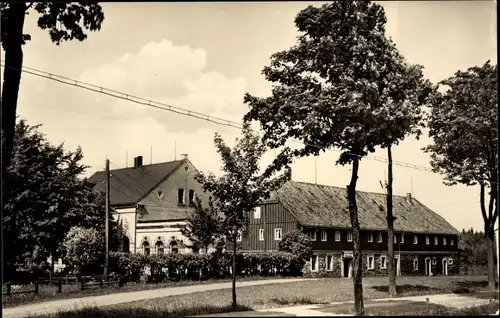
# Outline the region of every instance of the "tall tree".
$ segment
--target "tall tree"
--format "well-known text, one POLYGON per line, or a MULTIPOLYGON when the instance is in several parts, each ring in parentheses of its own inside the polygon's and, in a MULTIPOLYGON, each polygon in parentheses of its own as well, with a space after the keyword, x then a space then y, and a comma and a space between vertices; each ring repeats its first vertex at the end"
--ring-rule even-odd
POLYGON ((476 275, 476 267, 481 266, 487 265, 488 261, 488 247, 487 240, 483 232, 475 231, 471 228, 471 229, 467 231, 463 230, 459 238, 458 246, 462 253, 462 257, 463 263, 471 268, 473 275, 476 275))
POLYGON ((38 25, 41 29, 48 31, 52 41, 58 45, 63 42, 76 39, 83 42, 87 36, 83 30, 95 31, 100 30, 104 17, 101 6, 94 1, 82 1, 77 3, 55 2, 35 2, 13 1, 0 4, 1 28, 1 43, 5 52, 4 65, 4 73, 1 102, 2 124, 2 177, 5 177, 5 169, 10 165, 15 131, 15 126, 18 95, 21 77, 21 71, 23 64, 23 51, 22 46, 31 39, 31 35, 23 33, 25 16, 31 13, 39 14, 38 25))
POLYGON ((245 94, 245 101, 251 108, 245 117, 245 121, 258 120, 264 132, 264 141, 272 148, 283 147, 289 138, 300 139, 306 146, 295 151, 286 146, 277 157, 282 165, 288 165, 294 157, 316 155, 331 148, 336 148, 342 151, 337 163, 342 165, 351 164, 351 178, 347 188, 348 211, 353 231, 353 277, 356 315, 364 315, 360 237, 356 193, 356 188, 360 160, 369 153, 375 151, 375 147, 385 145, 387 130, 383 127, 388 123, 384 97, 392 79, 395 56, 394 46, 385 37, 386 16, 382 6, 368 1, 334 1, 319 8, 311 6, 301 11, 294 20, 299 32, 298 44, 289 49, 272 55, 270 66, 264 68, 263 72, 267 80, 274 83, 271 96, 264 99, 245 94))
MULTIPOLYGON (((49 143, 43 134, 38 131, 39 126, 31 126, 21 119, 16 126, 16 132, 14 143, 13 160, 7 171, 11 186, 3 190, 3 239, 9 243, 3 245, 4 264, 8 269, 13 270, 17 267, 23 266, 24 260, 33 258, 35 249, 37 256, 46 258, 51 255, 53 260, 62 255, 62 243, 66 234, 72 226, 94 227, 104 231, 105 201, 103 195, 94 191, 94 184, 81 177, 87 167, 80 163, 83 154, 80 148, 73 152, 67 152, 63 149, 63 145, 55 146, 49 143)), ((111 228, 116 228, 116 222, 111 221, 111 228)))
POLYGON ((432 99, 432 106, 428 120, 429 136, 433 139, 433 143, 423 149, 431 155, 431 164, 434 171, 444 175, 444 183, 449 186, 460 184, 468 186, 479 185, 480 209, 483 217, 485 234, 488 244, 488 279, 490 288, 495 288, 495 239, 494 226, 498 216, 497 202, 498 198, 498 112, 497 79, 497 65, 491 65, 488 60, 484 65, 471 67, 466 71, 458 71, 451 77, 439 83, 446 91, 442 93, 436 92, 432 99), (489 202, 487 206, 484 199, 489 189, 489 202))
POLYGON ((180 228, 183 235, 189 239, 195 245, 204 249, 205 253, 208 253, 208 248, 213 245, 219 236, 220 230, 220 220, 214 208, 212 199, 209 199, 209 208, 203 207, 200 199, 197 196, 194 203, 195 209, 194 213, 188 218, 187 223, 180 228))
POLYGON ((205 174, 200 172, 195 179, 202 184, 205 191, 211 193, 213 200, 213 208, 216 214, 222 216, 220 228, 222 233, 232 250, 232 305, 235 309, 237 305, 236 290, 236 254, 239 239, 246 227, 249 215, 256 207, 260 201, 269 197, 271 192, 280 187, 288 179, 289 173, 274 177, 268 174, 269 169, 260 175, 259 161, 266 151, 266 147, 260 141, 260 137, 250 129, 249 124, 245 124, 242 133, 241 139, 236 139, 235 147, 229 148, 220 135, 216 133, 214 139, 215 146, 222 160, 222 177, 216 177, 213 173, 205 174))
POLYGON ((386 216, 388 232, 388 261, 389 283, 389 297, 395 297, 397 293, 396 288, 396 261, 394 255, 394 224, 395 218, 393 214, 393 159, 392 148, 409 135, 414 135, 418 139, 421 134, 421 127, 423 127, 423 107, 434 88, 430 82, 424 79, 422 65, 412 65, 406 62, 404 58, 397 50, 392 40, 388 39, 388 48, 391 54, 383 73, 387 81, 380 83, 379 88, 381 111, 385 112, 386 123, 379 125, 380 129, 386 131, 383 135, 384 141, 381 146, 387 149, 388 165, 388 180, 386 186, 386 216))

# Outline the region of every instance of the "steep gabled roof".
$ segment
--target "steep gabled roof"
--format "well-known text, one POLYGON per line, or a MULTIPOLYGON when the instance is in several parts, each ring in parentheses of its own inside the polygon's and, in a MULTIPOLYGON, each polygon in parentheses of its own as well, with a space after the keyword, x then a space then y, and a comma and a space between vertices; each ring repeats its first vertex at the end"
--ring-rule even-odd
MULTIPOLYGON (((112 170, 110 172, 110 200, 111 206, 121 206, 137 204, 143 197, 153 190, 156 186, 176 169, 185 160, 178 160, 169 162, 147 165, 142 166, 138 168, 127 168, 112 170)), ((106 188, 105 181, 107 177, 105 171, 100 171, 93 174, 89 180, 96 183, 95 190, 104 192, 106 188)))
MULTIPOLYGON (((348 204, 346 196, 346 189, 332 186, 312 184, 303 182, 289 181, 276 192, 276 197, 283 205, 297 220, 303 226, 341 228, 352 228, 348 211, 348 204)), ((393 196, 393 213, 396 218, 394 225, 395 231, 446 234, 459 234, 459 232, 442 217, 412 197, 410 204, 403 196, 393 196)), ((360 226, 363 229, 387 230, 386 215, 386 194, 357 191, 357 201, 360 226)))

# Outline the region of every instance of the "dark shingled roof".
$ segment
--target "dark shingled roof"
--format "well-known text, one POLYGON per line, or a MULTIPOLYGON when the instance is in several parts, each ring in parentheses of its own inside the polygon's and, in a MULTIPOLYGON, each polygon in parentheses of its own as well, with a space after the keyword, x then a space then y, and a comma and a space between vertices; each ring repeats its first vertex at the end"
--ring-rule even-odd
MULTIPOLYGON (((303 226, 334 228, 352 228, 349 215, 345 188, 290 181, 277 191, 276 197, 283 205, 297 220, 303 226)), ((459 234, 459 232, 442 217, 412 197, 412 203, 407 202, 406 198, 401 196, 393 196, 393 213, 396 218, 394 225, 395 231, 408 232, 416 232, 442 234, 459 234)), ((386 194, 357 191, 357 199, 360 227, 364 229, 387 230, 386 215, 386 194), (379 206, 383 207, 382 212, 379 206)))
MULTIPOLYGON (((147 165, 142 166, 138 168, 127 168, 112 170, 110 172, 110 202, 112 206, 122 206, 136 204, 148 193, 181 164, 184 160, 178 160, 169 162, 147 165)), ((100 171, 95 173, 90 177, 90 181, 96 182, 95 190, 104 192, 106 175, 105 171, 100 171)))

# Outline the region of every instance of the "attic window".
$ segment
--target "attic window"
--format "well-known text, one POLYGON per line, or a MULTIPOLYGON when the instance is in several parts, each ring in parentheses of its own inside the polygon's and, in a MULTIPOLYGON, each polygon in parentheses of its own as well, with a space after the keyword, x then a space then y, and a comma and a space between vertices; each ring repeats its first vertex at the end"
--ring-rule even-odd
POLYGON ((368 234, 368 242, 372 243, 373 241, 373 234, 368 234))
POLYGON ((418 244, 418 236, 416 235, 414 235, 413 240, 413 244, 418 244))
POLYGON ((158 191, 157 196, 158 194, 158 198, 162 199, 163 197, 163 192, 162 191, 158 191))
POLYGON ((178 189, 178 204, 180 205, 184 204, 184 189, 178 189))
POLYGON ((352 242, 353 238, 352 236, 352 232, 350 231, 348 231, 347 234, 347 240, 348 242, 352 242))
POLYGON ((429 236, 427 236, 425 237, 426 243, 426 245, 429 245, 430 244, 430 240, 429 236))
POLYGON ((378 243, 382 243, 383 240, 382 233, 378 233, 377 236, 377 241, 378 243))
POLYGON ((454 243, 454 239, 452 238, 450 238, 450 245, 452 245, 453 247, 454 243))
POLYGON ((438 237, 434 237, 434 245, 438 245, 438 237))
POLYGON ((190 205, 194 205, 194 199, 195 191, 193 190, 189 190, 189 203, 190 205))
POLYGON ((446 237, 443 237, 443 245, 447 245, 447 242, 446 237))

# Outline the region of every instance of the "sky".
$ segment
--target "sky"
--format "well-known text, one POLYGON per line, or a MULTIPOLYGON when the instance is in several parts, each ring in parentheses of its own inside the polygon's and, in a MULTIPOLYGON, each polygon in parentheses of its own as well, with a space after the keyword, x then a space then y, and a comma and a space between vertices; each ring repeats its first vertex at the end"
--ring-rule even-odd
MULTIPOLYGON (((55 74, 148 99, 239 122, 248 109, 242 100, 245 92, 260 96, 268 96, 271 86, 261 74, 262 68, 268 64, 270 56, 295 44, 297 33, 293 20, 297 13, 309 5, 319 6, 322 2, 253 2, 225 3, 124 2, 102 4, 105 18, 101 31, 89 33, 87 40, 64 43, 58 46, 52 43, 47 31, 37 28, 37 16, 33 13, 26 17, 25 32, 31 34, 32 40, 24 48, 24 65, 55 74)), ((111 160, 111 169, 132 166, 134 156, 143 155, 145 164, 172 161, 185 153, 199 170, 218 173, 221 164, 213 143, 214 132, 219 132, 231 146, 240 130, 156 109, 23 73, 20 89, 18 115, 32 125, 43 124, 40 129, 51 143, 64 143, 67 150, 74 150, 81 145, 85 156, 84 163, 91 166, 87 174, 103 169, 106 157, 111 160)), ((435 83, 471 66, 483 64, 488 59, 496 64, 496 11, 494 1, 389 1, 380 3, 384 6, 388 21, 386 29, 408 61, 423 65, 425 75, 435 83)), ((396 165, 394 169, 394 194, 401 195, 408 193, 445 218, 458 229, 467 228, 483 229, 477 187, 445 186, 441 175, 396 165)), ((350 177, 350 168, 335 165, 339 152, 332 149, 318 156, 296 160, 292 166, 292 180, 345 187, 350 177)), ((429 167, 429 156, 420 149, 431 142, 426 133, 418 140, 409 137, 393 150, 394 161, 429 167)), ((357 190, 383 192, 379 182, 386 180, 386 163, 367 158, 361 161, 357 190)), ((263 167, 271 162, 275 151, 269 151, 262 162, 263 167)), ((377 150, 372 156, 387 158, 385 150, 377 150)))

